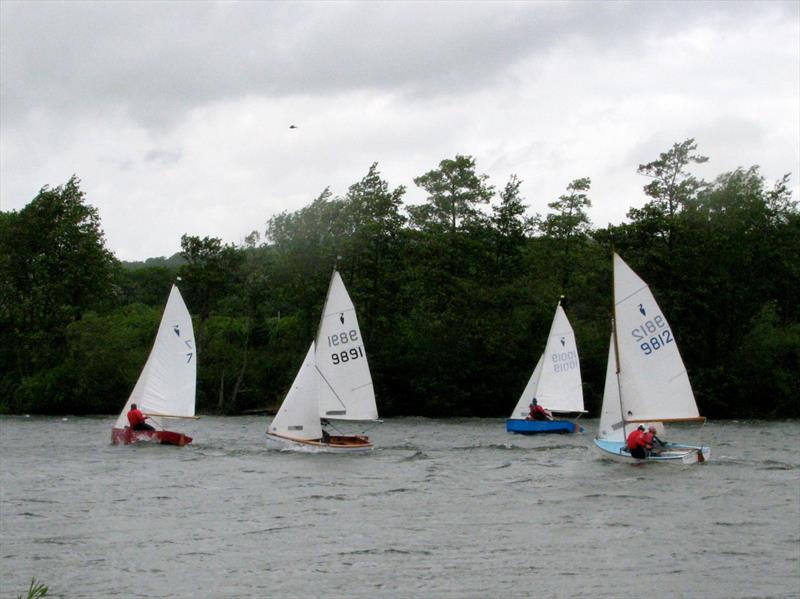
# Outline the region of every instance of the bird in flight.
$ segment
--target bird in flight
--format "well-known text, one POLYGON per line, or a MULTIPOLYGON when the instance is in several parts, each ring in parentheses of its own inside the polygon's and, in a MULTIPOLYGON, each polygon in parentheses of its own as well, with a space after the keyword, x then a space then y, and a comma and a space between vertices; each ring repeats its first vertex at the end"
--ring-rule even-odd
POLYGON ((293 124, 289 126, 289 129, 295 129, 299 128, 295 125, 293 124))

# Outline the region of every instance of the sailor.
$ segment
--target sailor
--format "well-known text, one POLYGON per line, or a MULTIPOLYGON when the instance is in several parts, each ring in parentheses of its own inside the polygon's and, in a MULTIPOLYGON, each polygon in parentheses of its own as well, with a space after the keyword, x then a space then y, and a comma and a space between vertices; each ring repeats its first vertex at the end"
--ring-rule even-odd
POLYGON ((545 409, 541 406, 539 406, 536 397, 531 402, 529 407, 530 409, 529 415, 525 418, 528 420, 552 420, 552 415, 545 409))
POLYGON ((632 457, 640 459, 645 459, 647 455, 645 444, 645 426, 640 425, 630 433, 627 438, 627 447, 632 457))
POLYGON ((131 408, 127 415, 131 430, 155 430, 155 428, 144 421, 149 418, 146 416, 138 409, 137 404, 132 403, 131 408))
POLYGON ((642 438, 646 449, 649 453, 653 452, 658 453, 664 448, 665 444, 656 434, 657 431, 655 425, 650 425, 646 433, 643 434, 642 438))

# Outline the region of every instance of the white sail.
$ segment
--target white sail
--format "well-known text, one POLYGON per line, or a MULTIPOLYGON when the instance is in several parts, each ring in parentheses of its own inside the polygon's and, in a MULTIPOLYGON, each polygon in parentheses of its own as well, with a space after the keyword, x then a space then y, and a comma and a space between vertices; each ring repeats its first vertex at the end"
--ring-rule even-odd
POLYGON ((559 303, 552 323, 544 355, 542 372, 536 394, 539 405, 553 412, 579 412, 584 410, 580 365, 574 333, 563 309, 559 303))
POLYGON ((543 353, 539 359, 530 378, 511 415, 510 418, 515 419, 525 418, 529 415, 530 411, 529 407, 532 399, 536 396, 536 391, 539 383, 544 357, 543 353))
POLYGON ((574 332, 559 302, 553 320, 544 352, 540 358, 529 381, 510 418, 524 418, 529 412, 528 406, 535 396, 539 405, 553 412, 582 412, 584 408, 580 366, 574 332))
POLYGON ((620 401, 619 385, 616 367, 613 332, 609 344, 609 350, 605 383, 599 427, 598 438, 608 440, 620 441, 624 442, 626 433, 622 416, 622 409, 620 401))
POLYGON ((315 344, 312 342, 301 367, 279 410, 270 425, 269 432, 288 437, 305 440, 320 439, 322 435, 317 398, 318 375, 315 366, 315 344))
POLYGON ((320 378, 318 383, 319 417, 346 420, 378 420, 378 414, 372 381, 363 342, 354 307, 338 272, 334 271, 328 292, 316 341, 316 365, 320 378))
POLYGON ((619 365, 619 383, 625 421, 640 421, 700 418, 687 373, 668 322, 662 313, 646 283, 636 275, 619 256, 614 254, 614 287, 616 328, 619 365))
MULTIPOLYGON (((115 428, 123 428, 128 425, 127 416, 131 404, 136 403, 141 412, 190 417, 195 415, 196 361, 196 349, 191 317, 177 287, 173 285, 167 301, 154 344, 145 365, 129 398, 115 424, 115 428)), ((160 425, 160 420, 154 417, 155 423, 160 425)))

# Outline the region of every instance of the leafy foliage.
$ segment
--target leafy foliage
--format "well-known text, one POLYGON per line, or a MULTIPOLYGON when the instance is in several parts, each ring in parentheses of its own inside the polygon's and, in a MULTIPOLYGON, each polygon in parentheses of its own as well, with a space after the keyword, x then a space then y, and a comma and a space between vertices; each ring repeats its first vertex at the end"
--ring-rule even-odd
POLYGON ((544 345, 556 304, 561 300, 577 333, 587 408, 597 415, 603 390, 610 324, 611 252, 616 250, 651 286, 677 337, 702 413, 711 417, 800 416, 796 402, 800 364, 800 260, 800 218, 787 175, 770 188, 755 167, 724 173, 709 183, 695 178, 690 167, 706 161, 689 138, 638 169, 647 179, 644 206, 629 210, 629 222, 594 230, 588 217, 590 178, 573 179, 545 217, 528 218, 515 174, 497 193, 471 156, 458 155, 414 180, 428 195, 425 204, 404 207, 405 187, 390 188, 375 164, 339 198, 327 188, 305 208, 270 217, 263 236, 253 231, 242 248, 224 244, 218 238, 182 236, 180 260, 147 262, 121 268, 105 248, 96 211, 85 203, 77 178, 54 190, 46 188, 21 212, 0 213, 0 410, 57 413, 115 412, 124 404, 150 349, 170 286, 176 279, 194 316, 198 351, 198 411, 232 413, 279 405, 316 330, 332 269, 338 268, 358 309, 381 414, 506 416, 523 388, 544 345))
MULTIPOLYGON (((29 588, 26 595, 25 594, 25 599, 39 599, 46 596, 49 590, 47 586, 42 583, 37 582, 35 578, 32 578, 29 588)), ((23 595, 17 595, 18 599, 23 599, 23 595)))

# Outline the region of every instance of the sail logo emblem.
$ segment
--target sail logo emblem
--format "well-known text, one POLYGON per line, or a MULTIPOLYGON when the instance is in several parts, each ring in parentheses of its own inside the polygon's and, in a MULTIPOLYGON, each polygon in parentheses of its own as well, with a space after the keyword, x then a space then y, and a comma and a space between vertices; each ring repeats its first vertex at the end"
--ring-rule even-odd
POLYGON ((343 313, 341 313, 340 316, 340 320, 341 324, 344 324, 345 321, 343 313))
POLYGON ((174 331, 177 336, 180 337, 180 326, 179 324, 175 324, 173 328, 174 331))
MULTIPOLYGON (((191 340, 187 340, 186 339, 185 344, 191 351, 193 349, 191 340)), ((187 362, 188 364, 191 360, 193 356, 193 352, 190 352, 186 354, 187 358, 187 362)))
POLYGON ((639 309, 640 313, 644 316, 646 316, 646 311, 643 306, 643 304, 639 304, 639 309))
POLYGON ((563 348, 565 345, 565 337, 561 337, 560 342, 563 348))

